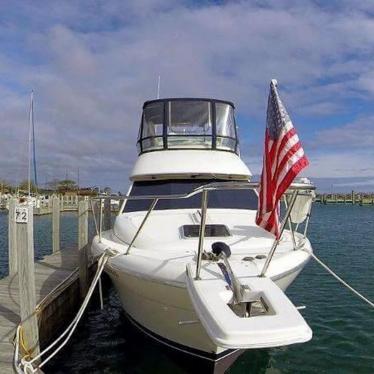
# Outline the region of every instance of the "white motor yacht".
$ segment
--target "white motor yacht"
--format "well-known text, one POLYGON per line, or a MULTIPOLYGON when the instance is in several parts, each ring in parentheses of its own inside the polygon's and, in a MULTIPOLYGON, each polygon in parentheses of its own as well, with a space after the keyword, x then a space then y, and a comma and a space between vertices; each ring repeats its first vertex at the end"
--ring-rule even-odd
POLYGON ((272 234, 257 226, 255 222, 258 202, 257 183, 251 182, 251 172, 240 157, 238 137, 233 104, 227 101, 210 99, 171 99, 150 100, 144 104, 137 146, 139 155, 130 177, 131 185, 112 228, 95 237, 92 244, 92 252, 97 257, 109 248, 118 254, 109 260, 105 268, 118 293, 125 312, 131 321, 145 333, 173 348, 195 356, 216 362, 234 357, 237 352, 247 349, 276 347, 305 342, 311 339, 313 333, 299 312, 284 292, 311 258, 312 248, 306 234, 314 188, 307 179, 291 185, 284 197, 282 236, 277 241, 272 234))

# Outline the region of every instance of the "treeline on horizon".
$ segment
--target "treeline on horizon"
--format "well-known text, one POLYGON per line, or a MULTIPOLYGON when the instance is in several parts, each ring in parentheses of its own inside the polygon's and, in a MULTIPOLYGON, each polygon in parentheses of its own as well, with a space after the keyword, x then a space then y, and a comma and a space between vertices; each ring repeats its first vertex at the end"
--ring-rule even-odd
MULTIPOLYGON (((77 182, 71 179, 64 179, 60 180, 56 179, 52 181, 47 183, 42 187, 36 186, 34 182, 30 182, 30 191, 33 193, 45 193, 52 192, 61 193, 79 191, 84 191, 88 193, 90 192, 96 194, 100 192, 100 187, 80 187, 77 182)), ((0 193, 9 193, 24 192, 28 192, 29 188, 29 180, 24 180, 17 185, 11 183, 3 179, 0 179, 0 193)), ((111 194, 111 187, 105 187, 102 192, 111 194)))

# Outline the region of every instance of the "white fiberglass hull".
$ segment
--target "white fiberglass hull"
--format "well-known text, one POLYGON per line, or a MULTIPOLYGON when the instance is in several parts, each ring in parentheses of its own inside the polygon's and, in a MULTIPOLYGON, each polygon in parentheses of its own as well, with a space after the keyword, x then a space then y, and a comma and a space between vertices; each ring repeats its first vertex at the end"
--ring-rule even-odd
MULTIPOLYGON (((198 318, 193 306, 185 284, 176 284, 172 282, 164 282, 148 276, 142 276, 139 272, 123 269, 113 264, 115 266, 108 265, 106 270, 113 282, 118 293, 125 312, 143 331, 172 347, 186 352, 193 355, 213 360, 218 359, 228 353, 227 349, 216 345, 208 335, 198 318)), ((309 254, 303 251, 305 255, 297 265, 283 273, 275 274, 272 278, 283 291, 291 284, 303 268, 309 259, 309 254)))

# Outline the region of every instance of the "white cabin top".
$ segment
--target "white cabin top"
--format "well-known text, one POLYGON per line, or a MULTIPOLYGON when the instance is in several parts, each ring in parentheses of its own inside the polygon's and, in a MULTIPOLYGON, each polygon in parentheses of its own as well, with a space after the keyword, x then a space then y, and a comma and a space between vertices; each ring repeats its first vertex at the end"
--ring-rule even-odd
POLYGON ((168 179, 173 178, 195 178, 250 179, 251 173, 239 156, 239 151, 237 131, 234 114, 234 106, 231 102, 213 99, 189 98, 166 98, 144 102, 140 128, 137 145, 139 154, 130 178, 132 180, 168 179))

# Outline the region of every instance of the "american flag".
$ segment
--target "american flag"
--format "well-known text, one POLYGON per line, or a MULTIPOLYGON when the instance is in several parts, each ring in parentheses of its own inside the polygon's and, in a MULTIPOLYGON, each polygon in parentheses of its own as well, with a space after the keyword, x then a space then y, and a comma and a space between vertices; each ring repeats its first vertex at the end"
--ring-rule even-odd
POLYGON ((277 89, 277 81, 273 79, 270 85, 270 90, 268 99, 267 120, 265 135, 265 146, 263 160, 263 167, 259 192, 259 199, 256 220, 257 225, 272 233, 278 238, 280 234, 279 225, 279 204, 281 196, 287 189, 295 178, 309 163, 289 116, 279 96, 277 89))

